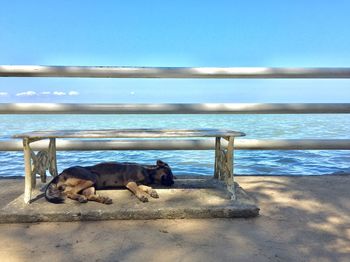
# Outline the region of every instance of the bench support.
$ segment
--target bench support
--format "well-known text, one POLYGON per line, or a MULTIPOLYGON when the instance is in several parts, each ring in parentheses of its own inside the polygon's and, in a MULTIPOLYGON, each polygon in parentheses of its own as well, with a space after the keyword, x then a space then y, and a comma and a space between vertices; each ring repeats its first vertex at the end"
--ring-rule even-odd
POLYGON ((214 178, 225 181, 226 185, 227 185, 227 189, 231 196, 231 200, 236 200, 234 181, 234 165, 233 161, 234 151, 234 137, 225 137, 224 139, 228 141, 227 149, 221 148, 221 138, 217 136, 215 143, 215 155, 214 174, 214 178))
POLYGON ((24 138, 23 141, 24 156, 25 176, 25 183, 24 198, 24 202, 26 203, 30 203, 33 185, 35 183, 34 180, 36 180, 32 178, 32 174, 31 155, 31 150, 29 144, 30 144, 30 140, 28 138, 24 138))
POLYGON ((221 151, 221 139, 220 137, 216 137, 215 144, 215 155, 214 172, 214 178, 219 179, 220 179, 220 167, 221 155, 220 157, 221 151))
POLYGON ((234 147, 234 139, 233 137, 229 137, 228 140, 228 146, 226 152, 226 163, 228 171, 226 177, 225 175, 227 187, 228 190, 231 194, 231 200, 235 200, 236 198, 235 192, 234 177, 234 165, 233 161, 234 147))
POLYGON ((46 170, 49 170, 52 176, 57 176, 56 146, 55 140, 54 138, 50 139, 49 147, 48 150, 39 151, 36 155, 32 148, 31 150, 30 143, 38 140, 34 139, 24 138, 23 141, 24 156, 25 170, 25 178, 24 203, 30 203, 32 196, 32 191, 34 187, 35 189, 36 183, 36 174, 39 174, 43 183, 47 182, 46 181, 46 170))
POLYGON ((49 149, 48 153, 49 159, 49 171, 51 175, 52 176, 54 177, 58 175, 57 168, 56 148, 56 139, 54 138, 50 138, 49 149))

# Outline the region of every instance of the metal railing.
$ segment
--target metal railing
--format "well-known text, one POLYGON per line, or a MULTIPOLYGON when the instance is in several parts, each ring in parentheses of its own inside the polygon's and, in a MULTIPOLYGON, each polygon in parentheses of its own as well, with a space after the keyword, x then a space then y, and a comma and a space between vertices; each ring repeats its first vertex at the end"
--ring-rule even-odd
POLYGON ((2 65, 0 68, 0 77, 61 77, 114 78, 350 78, 350 68, 277 68, 255 67, 244 67, 240 68, 234 67, 216 68, 208 67, 195 68, 183 67, 126 67, 92 66, 36 66, 30 65, 24 66, 2 65))
MULTIPOLYGON (((0 66, 0 77, 73 77, 106 78, 223 78, 291 78, 331 78, 335 79, 350 78, 350 68, 183 68, 133 67, 117 67, 45 66, 0 66)), ((0 114, 309 114, 313 113, 320 114, 350 113, 350 103, 346 103, 268 104, 132 104, 36 104, 14 103, 1 103, 0 108, 0 114)), ((169 141, 107 141, 100 143, 93 141, 69 141, 57 140, 57 150, 193 150, 205 150, 214 148, 214 140, 207 139, 199 141, 185 140, 173 142, 169 141)), ((255 150, 322 150, 350 150, 350 139, 278 139, 274 140, 268 139, 261 140, 249 139, 237 139, 235 143, 236 149, 255 150)), ((0 141, 0 151, 18 151, 23 149, 20 141, 12 140, 8 141, 0 141)), ((46 146, 45 142, 38 142, 32 145, 34 149, 41 149, 46 146)))
MULTIPOLYGON (((188 140, 124 140, 120 141, 116 140, 106 140, 102 141, 86 140, 63 140, 57 139, 56 144, 56 148, 60 151, 68 151, 81 150, 85 151, 94 150, 211 150, 215 149, 215 143, 214 139, 188 140)), ((280 139, 276 140, 270 139, 235 139, 235 149, 244 150, 350 150, 350 139, 280 139)), ((23 149, 22 141, 0 141, 0 151, 22 151, 23 149)), ((48 141, 39 141, 32 144, 32 148, 35 150, 44 150, 48 148, 48 141)), ((222 146, 226 146, 225 141, 222 146)))
POLYGON ((219 103, 201 104, 75 104, 35 103, 2 103, 0 106, 0 114, 336 114, 350 113, 350 103, 310 103, 296 104, 290 103, 286 104, 278 103, 273 104, 243 103, 235 104, 229 103, 217 104, 219 103))

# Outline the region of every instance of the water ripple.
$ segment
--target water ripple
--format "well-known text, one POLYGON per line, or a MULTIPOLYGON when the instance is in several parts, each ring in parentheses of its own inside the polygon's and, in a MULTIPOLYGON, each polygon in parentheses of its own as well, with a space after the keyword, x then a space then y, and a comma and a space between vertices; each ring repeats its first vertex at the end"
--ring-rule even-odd
MULTIPOLYGON (((337 115, 54 115, 0 115, 0 140, 9 139, 13 134, 36 130, 40 127, 53 130, 62 129, 93 129, 126 128, 224 128, 245 132, 249 139, 350 139, 350 117, 346 115, 337 115)), ((257 174, 276 175, 317 175, 335 173, 350 173, 350 152, 337 150, 324 151, 320 150, 306 151, 246 151, 240 150, 235 152, 235 173, 249 175, 257 174)), ((58 165, 59 171, 74 165, 90 165, 105 161, 137 162, 141 163, 152 164, 158 159, 168 162, 172 167, 175 174, 192 174, 213 175, 214 151, 169 151, 94 151, 58 152, 58 165)), ((23 175, 23 152, 0 152, 0 176, 23 175)))

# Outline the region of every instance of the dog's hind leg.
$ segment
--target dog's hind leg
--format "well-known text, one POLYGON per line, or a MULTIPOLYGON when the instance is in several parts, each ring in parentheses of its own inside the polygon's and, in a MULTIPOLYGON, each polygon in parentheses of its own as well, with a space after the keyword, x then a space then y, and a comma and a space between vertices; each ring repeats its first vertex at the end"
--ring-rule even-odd
POLYGON ((88 200, 86 196, 79 194, 81 192, 85 189, 90 187, 94 184, 92 181, 88 180, 84 180, 70 179, 72 180, 71 182, 69 178, 66 182, 67 185, 64 191, 64 192, 68 198, 79 201, 81 203, 86 203, 88 200))
POLYGON ((138 188, 143 191, 150 195, 151 197, 155 198, 159 198, 159 196, 157 192, 151 187, 144 185, 139 185, 138 188))
POLYGON ((89 201, 94 201, 105 204, 112 204, 112 199, 111 199, 108 197, 101 196, 96 194, 95 189, 94 187, 90 187, 83 190, 82 193, 89 201))
POLYGON ((128 182, 126 185, 126 186, 131 192, 135 194, 135 195, 140 201, 144 202, 148 202, 148 198, 146 194, 139 188, 135 182, 128 182))

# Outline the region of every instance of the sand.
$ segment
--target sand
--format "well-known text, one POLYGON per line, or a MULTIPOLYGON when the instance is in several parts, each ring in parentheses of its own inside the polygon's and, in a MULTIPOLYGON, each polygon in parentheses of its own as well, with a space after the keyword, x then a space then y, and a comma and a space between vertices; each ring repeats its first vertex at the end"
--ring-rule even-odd
MULTIPOLYGON (((261 209, 259 217, 247 219, 193 219, 161 220, 75 222, 57 222, 33 224, 0 224, 0 261, 155 261, 318 261, 350 261, 350 176, 334 176, 284 177, 259 176, 238 177, 237 181, 257 202, 261 209)), ((23 181, 19 179, 0 179, 0 208, 23 192, 23 181)))

